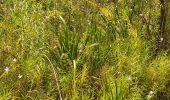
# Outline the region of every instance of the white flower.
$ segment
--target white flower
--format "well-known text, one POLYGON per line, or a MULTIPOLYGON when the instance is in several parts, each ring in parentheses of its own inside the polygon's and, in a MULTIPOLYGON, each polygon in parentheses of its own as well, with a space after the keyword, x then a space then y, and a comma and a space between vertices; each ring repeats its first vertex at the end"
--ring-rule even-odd
POLYGON ((147 96, 149 97, 147 98, 152 98, 154 92, 152 91, 150 91, 147 96))
POLYGON ((127 78, 128 81, 131 81, 132 79, 131 75, 130 77, 129 75, 127 78))
POLYGON ((150 90, 149 95, 151 95, 155 92, 151 91, 150 90))
POLYGON ((161 36, 160 40, 163 41, 163 38, 161 36))
POLYGON ((16 62, 18 60, 15 58, 14 57, 13 62, 16 62))
POLYGON ((141 13, 141 14, 138 15, 141 17, 143 17, 145 15, 141 13))
POLYGON ((5 72, 7 72, 9 71, 9 67, 5 67, 4 71, 5 69, 5 72))
POLYGON ((22 77, 21 73, 20 75, 19 73, 18 78, 21 79, 22 77))

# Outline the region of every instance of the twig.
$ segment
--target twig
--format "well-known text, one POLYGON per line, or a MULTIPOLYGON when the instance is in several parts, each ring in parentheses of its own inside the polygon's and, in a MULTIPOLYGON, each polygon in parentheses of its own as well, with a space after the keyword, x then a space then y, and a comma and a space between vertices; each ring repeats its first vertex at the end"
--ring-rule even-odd
POLYGON ((60 98, 60 100, 62 100, 62 98, 59 85, 58 82, 57 76, 57 72, 56 72, 54 67, 52 63, 49 58, 45 55, 44 55, 47 59, 51 65, 53 72, 56 83, 59 94, 60 98))

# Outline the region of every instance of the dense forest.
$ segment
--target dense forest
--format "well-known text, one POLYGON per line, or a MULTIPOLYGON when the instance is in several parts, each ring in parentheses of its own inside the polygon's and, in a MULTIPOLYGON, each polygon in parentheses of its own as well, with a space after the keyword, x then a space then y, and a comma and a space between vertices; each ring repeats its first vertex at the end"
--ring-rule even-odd
POLYGON ((170 0, 0 0, 0 100, 170 100, 170 0))

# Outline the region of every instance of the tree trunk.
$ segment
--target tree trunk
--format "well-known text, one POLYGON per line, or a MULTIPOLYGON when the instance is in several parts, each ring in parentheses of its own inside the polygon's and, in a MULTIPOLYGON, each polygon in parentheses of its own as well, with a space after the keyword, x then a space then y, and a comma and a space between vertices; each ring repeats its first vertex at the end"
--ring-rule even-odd
POLYGON ((166 22, 168 11, 168 2, 165 0, 160 0, 160 12, 159 27, 159 33, 157 39, 157 44, 156 44, 157 46, 156 51, 156 56, 158 53, 159 52, 163 50, 166 50, 166 45, 165 44, 167 43, 166 38, 166 22))

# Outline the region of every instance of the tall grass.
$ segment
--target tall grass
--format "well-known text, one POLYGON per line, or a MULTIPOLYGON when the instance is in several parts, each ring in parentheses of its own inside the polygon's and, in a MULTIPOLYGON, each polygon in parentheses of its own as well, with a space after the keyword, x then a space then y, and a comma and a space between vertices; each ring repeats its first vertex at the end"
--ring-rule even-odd
MULTIPOLYGON (((155 55, 156 45, 158 38, 159 27, 160 5, 159 0, 145 0, 141 1, 137 0, 78 0, 1 0, 0 3, 0 81, 0 99, 5 100, 9 99, 16 100, 84 100, 138 100, 168 100, 170 96, 169 92, 170 88, 169 84, 170 60, 168 49, 164 51, 159 51, 156 57, 155 55)), ((166 40, 170 39, 168 34, 166 40)), ((167 32, 169 23, 167 23, 167 32)))

